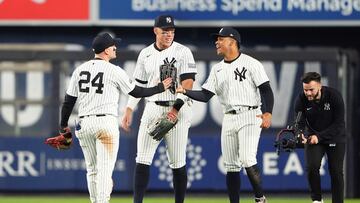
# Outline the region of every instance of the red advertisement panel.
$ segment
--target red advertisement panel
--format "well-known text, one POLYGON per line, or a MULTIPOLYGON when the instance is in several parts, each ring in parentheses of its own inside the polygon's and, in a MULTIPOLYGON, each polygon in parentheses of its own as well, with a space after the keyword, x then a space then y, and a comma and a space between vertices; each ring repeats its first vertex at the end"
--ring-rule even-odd
POLYGON ((0 0, 0 20, 89 20, 89 0, 0 0))

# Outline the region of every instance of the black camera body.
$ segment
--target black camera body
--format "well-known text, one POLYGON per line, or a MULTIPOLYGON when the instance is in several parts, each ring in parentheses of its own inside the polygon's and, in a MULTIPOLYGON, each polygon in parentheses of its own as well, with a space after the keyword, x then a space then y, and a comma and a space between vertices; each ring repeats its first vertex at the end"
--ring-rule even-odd
POLYGON ((299 123, 302 113, 303 112, 299 112, 297 115, 295 122, 293 126, 287 126, 287 128, 283 129, 277 134, 276 139, 274 143, 274 145, 276 148, 277 154, 279 155, 281 151, 287 152, 291 152, 295 150, 297 148, 303 148, 304 146, 302 142, 302 138, 303 130, 299 129, 299 123))
POLYGON ((280 154, 280 151, 289 152, 295 151, 293 150, 297 148, 302 148, 302 139, 301 134, 302 136, 302 131, 294 129, 292 126, 288 126, 286 129, 282 129, 278 134, 275 141, 274 145, 277 149, 277 153, 280 154))

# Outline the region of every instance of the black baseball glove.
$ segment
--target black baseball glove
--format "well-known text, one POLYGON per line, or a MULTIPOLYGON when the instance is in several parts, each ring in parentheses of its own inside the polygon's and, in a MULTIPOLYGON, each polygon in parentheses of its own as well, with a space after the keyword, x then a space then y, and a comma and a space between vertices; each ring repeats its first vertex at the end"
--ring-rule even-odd
POLYGON ((175 126, 178 120, 176 116, 174 117, 169 115, 169 112, 168 114, 161 117, 155 122, 151 125, 149 127, 149 134, 153 139, 158 141, 162 140, 165 135, 175 126))
POLYGON ((175 61, 176 62, 175 58, 174 58, 169 62, 167 58, 164 60, 164 64, 160 66, 160 80, 162 81, 169 77, 172 78, 172 83, 169 89, 172 94, 175 94, 177 86, 177 69, 174 65, 175 61))

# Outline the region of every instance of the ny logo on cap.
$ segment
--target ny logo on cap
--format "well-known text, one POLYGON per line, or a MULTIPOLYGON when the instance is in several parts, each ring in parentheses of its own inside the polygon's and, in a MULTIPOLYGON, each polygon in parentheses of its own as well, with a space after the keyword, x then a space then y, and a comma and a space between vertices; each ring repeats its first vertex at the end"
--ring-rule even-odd
POLYGON ((171 23, 172 19, 171 21, 171 17, 166 17, 166 21, 167 23, 171 23))
POLYGON ((223 29, 222 27, 219 32, 220 34, 223 30, 223 29))

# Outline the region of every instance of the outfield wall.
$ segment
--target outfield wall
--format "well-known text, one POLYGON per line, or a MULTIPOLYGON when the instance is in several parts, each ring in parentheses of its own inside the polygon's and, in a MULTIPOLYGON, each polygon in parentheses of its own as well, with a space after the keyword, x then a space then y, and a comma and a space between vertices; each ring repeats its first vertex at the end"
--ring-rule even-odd
MULTIPOLYGON (((81 150, 76 142, 74 148, 67 152, 56 151, 43 144, 45 138, 56 134, 58 122, 60 105, 68 82, 73 69, 80 63, 92 57, 92 53, 88 51, 51 51, 0 51, 0 190, 7 191, 86 190, 85 171, 81 150)), ((347 90, 347 55, 337 49, 271 49, 266 51, 248 50, 243 51, 261 60, 269 77, 274 92, 275 102, 272 128, 264 131, 262 135, 259 148, 258 159, 263 172, 265 190, 282 191, 294 190, 299 191, 307 191, 307 184, 304 174, 304 165, 303 154, 301 150, 296 153, 282 155, 278 161, 273 144, 275 135, 279 130, 292 122, 293 118, 292 106, 296 96, 301 89, 301 84, 299 79, 304 72, 311 71, 320 72, 323 76, 323 83, 336 88, 343 92, 346 100, 347 90)), ((215 96, 208 104, 194 102, 193 107, 194 113, 188 146, 187 161, 190 190, 225 190, 224 173, 220 153, 220 132, 222 116, 222 110, 215 96)), ((144 103, 141 103, 134 116, 133 131, 127 135, 121 132, 119 159, 114 172, 115 190, 124 191, 132 190, 132 174, 135 162, 137 129, 144 103)), ((152 169, 149 189, 156 190, 166 190, 171 188, 171 174, 167 164, 163 145, 157 151, 152 169)), ((212 51, 202 50, 195 50, 194 54, 197 65, 198 71, 195 89, 199 89, 209 73, 211 65, 217 62, 218 58, 212 51)), ((120 49, 119 59, 113 62, 123 67, 131 76, 138 53, 120 49)), ((123 94, 120 98, 120 115, 127 99, 123 94)), ((330 188, 329 178, 323 178, 323 187, 326 191, 330 188)), ((69 123, 72 127, 76 118, 77 107, 75 107, 69 123)), ((244 190, 250 191, 249 182, 244 180, 243 186, 244 190)), ((328 176, 325 170, 321 170, 322 176, 328 176)))
MULTIPOLYGON (((85 164, 81 150, 76 139, 71 150, 65 151, 57 151, 43 144, 44 138, 1 138, 0 151, 0 191, 51 191, 49 190, 87 191, 85 164)), ((220 148, 220 137, 217 131, 212 134, 191 134, 187 148, 187 159, 188 187, 190 191, 226 191, 225 174, 220 148)), ((273 146, 273 135, 264 133, 260 141, 258 156, 259 165, 262 169, 264 189, 268 191, 307 191, 307 183, 304 165, 303 149, 292 153, 282 153, 279 158, 273 146)), ((135 160, 136 139, 122 134, 120 141, 120 149, 113 176, 115 191, 131 191, 135 160)), ((158 148, 152 166, 149 186, 149 190, 170 190, 172 186, 172 173, 166 157, 165 147, 162 143, 158 148)), ((322 182, 322 187, 325 191, 330 189, 329 175, 327 171, 327 163, 325 159, 321 168, 322 182)), ((243 191, 251 191, 251 186, 245 174, 241 173, 243 191)))

